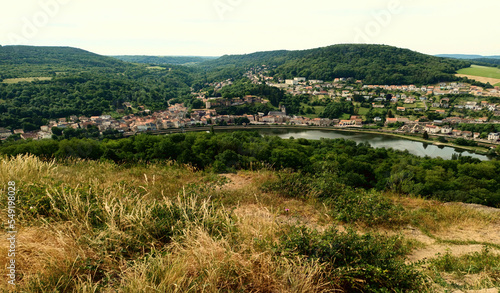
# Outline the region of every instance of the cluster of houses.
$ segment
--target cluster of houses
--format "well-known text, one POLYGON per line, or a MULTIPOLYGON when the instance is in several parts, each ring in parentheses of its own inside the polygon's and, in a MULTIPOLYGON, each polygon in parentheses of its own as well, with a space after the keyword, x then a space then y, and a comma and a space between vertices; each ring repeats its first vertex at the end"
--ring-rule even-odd
MULTIPOLYGON (((210 106, 219 99, 206 99, 207 109, 195 109, 190 111, 182 104, 174 104, 164 111, 152 112, 146 109, 135 115, 134 114, 125 116, 120 119, 115 119, 109 115, 94 116, 90 117, 80 116, 81 117, 73 116, 50 121, 48 125, 41 126, 39 131, 25 133, 22 129, 17 129, 12 132, 4 128, 0 128, 0 137, 2 140, 7 138, 13 134, 20 134, 21 138, 38 140, 52 137, 52 129, 56 127, 64 130, 68 128, 79 129, 86 129, 90 126, 96 127, 101 134, 108 130, 115 130, 126 135, 131 135, 142 132, 163 130, 168 129, 200 126, 218 124, 224 122, 229 125, 234 124, 238 118, 245 118, 246 123, 256 124, 272 124, 306 125, 319 126, 330 126, 340 122, 337 120, 333 120, 321 118, 311 118, 296 116, 287 116, 285 106, 281 107, 280 111, 271 111, 267 113, 259 113, 256 115, 218 115, 215 109, 210 109, 210 106)), ((267 102, 261 98, 253 96, 248 96, 241 99, 228 100, 232 103, 236 100, 240 100, 235 103, 253 102, 267 102)), ((360 126, 362 120, 358 118, 360 126)))
MULTIPOLYGON (((207 97, 199 93, 197 98, 204 103, 205 109, 194 109, 190 111, 182 104, 170 105, 167 110, 154 112, 139 106, 140 113, 125 116, 119 119, 106 115, 88 117, 82 116, 72 116, 51 121, 46 125, 42 126, 39 131, 26 133, 20 129, 12 131, 0 127, 0 139, 4 140, 14 134, 19 134, 24 139, 38 139, 51 138, 53 127, 61 128, 86 129, 90 126, 95 127, 102 133, 111 130, 130 135, 141 132, 208 125, 217 125, 223 122, 230 125, 239 120, 252 124, 274 124, 349 127, 362 127, 363 117, 355 115, 345 120, 291 116, 287 115, 284 106, 278 111, 272 111, 255 115, 219 115, 215 108, 257 103, 265 104, 270 102, 260 97, 250 95, 230 99, 207 97)), ((414 112, 425 111, 430 107, 435 108, 436 113, 445 114, 447 108, 464 109, 474 111, 490 110, 496 116, 500 116, 500 105, 484 101, 478 102, 470 101, 452 105, 448 97, 435 97, 446 94, 472 94, 478 96, 500 96, 500 88, 485 90, 481 88, 460 83, 444 83, 434 86, 396 85, 362 85, 362 80, 357 80, 355 85, 345 83, 346 78, 337 78, 332 82, 325 82, 321 80, 307 80, 302 76, 276 82, 274 78, 266 75, 266 66, 246 73, 247 77, 254 83, 263 83, 280 88, 293 95, 303 94, 336 98, 340 97, 350 101, 356 96, 372 103, 372 108, 386 108, 390 96, 390 103, 404 102, 406 107, 398 106, 396 110, 399 116, 404 116, 410 108, 414 112), (418 102, 424 106, 421 108, 409 106, 418 102)), ((397 123, 403 124, 399 131, 420 133, 426 131, 431 134, 451 135, 458 137, 479 139, 480 134, 454 129, 450 125, 461 123, 488 123, 488 117, 470 119, 458 117, 451 117, 441 120, 436 120, 431 124, 403 117, 385 119, 385 125, 397 123)), ((212 84, 217 91, 233 83, 231 79, 212 84)), ((495 142, 499 140, 499 133, 491 133, 488 137, 488 141, 495 142)), ((374 117, 375 122, 384 121, 382 117, 374 117)), ((131 104, 127 102, 123 104, 127 108, 132 108, 131 104)))
MULTIPOLYGON (((432 124, 428 124, 422 129, 430 134, 437 134, 450 135, 454 137, 462 137, 468 139, 479 139, 481 134, 477 132, 463 131, 458 129, 454 129, 450 126, 446 125, 444 126, 440 126, 432 124)), ((500 133, 489 133, 487 139, 488 141, 493 142, 498 142, 500 139, 500 133)))
MULTIPOLYGON (((366 100, 378 96, 376 92, 381 90, 393 92, 410 93, 422 95, 431 95, 438 96, 448 94, 471 94, 477 96, 486 96, 500 97, 500 87, 496 87, 492 89, 484 89, 480 87, 467 85, 467 84, 455 82, 447 83, 441 83, 435 86, 431 85, 418 87, 414 85, 362 85, 360 90, 356 90, 351 86, 345 84, 346 78, 337 78, 332 82, 325 82, 321 80, 307 80, 303 77, 296 77, 292 79, 280 80, 277 83, 272 81, 272 77, 261 74, 252 78, 254 83, 261 83, 265 82, 268 85, 284 89, 288 93, 294 95, 308 94, 317 96, 320 95, 332 97, 343 97, 350 101, 354 95, 360 95, 364 96, 366 100)), ((362 80, 356 80, 356 84, 362 84, 362 80)), ((401 99, 406 99, 403 94, 401 99)), ((385 94, 382 94, 381 98, 384 98, 385 94)))
POLYGON ((201 94, 198 99, 204 102, 206 109, 217 107, 224 107, 237 106, 247 104, 253 104, 257 103, 260 104, 264 104, 269 103, 269 101, 257 96, 249 95, 245 96, 242 98, 239 97, 230 99, 226 99, 218 97, 211 97, 207 98, 201 94))
MULTIPOLYGON (((471 119, 466 119, 458 117, 450 117, 442 120, 436 120, 432 123, 415 121, 412 121, 407 118, 387 118, 385 124, 388 125, 392 123, 395 123, 399 122, 405 124, 398 129, 399 132, 418 133, 422 133, 425 131, 429 134, 451 136, 456 138, 461 137, 468 139, 472 139, 479 140, 481 133, 461 130, 453 128, 453 125, 461 123, 473 124, 474 123, 482 123, 486 121, 488 117, 473 120, 471 119)), ((498 133, 489 133, 487 140, 490 142, 496 143, 500 138, 498 133)))

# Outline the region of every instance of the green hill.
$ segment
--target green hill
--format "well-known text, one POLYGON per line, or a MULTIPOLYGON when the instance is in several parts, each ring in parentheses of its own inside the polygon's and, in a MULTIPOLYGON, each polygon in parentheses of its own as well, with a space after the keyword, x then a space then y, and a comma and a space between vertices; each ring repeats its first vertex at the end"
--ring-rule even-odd
POLYGON ((136 65, 124 62, 111 57, 101 56, 84 50, 67 47, 0 46, 0 82, 0 100, 0 127, 22 128, 26 131, 38 130, 41 125, 46 125, 49 120, 76 115, 93 116, 123 110, 123 102, 130 102, 135 105, 145 105, 152 110, 165 109, 170 99, 185 97, 190 98, 190 87, 195 69, 173 65, 169 66, 169 70, 149 70, 146 65, 136 65))
POLYGON ((361 79, 370 84, 428 84, 440 81, 448 81, 457 79, 452 75, 460 68, 468 67, 470 62, 441 58, 423 54, 406 49, 382 45, 345 44, 300 51, 281 51, 261 52, 244 55, 236 55, 224 56, 216 60, 203 63, 206 68, 216 69, 227 68, 247 68, 264 65, 272 67, 271 74, 281 78, 290 78, 300 76, 310 79, 332 80, 341 77, 361 79))
POLYGON ((68 73, 81 72, 87 70, 98 70, 104 72, 112 72, 123 71, 131 65, 114 58, 99 55, 81 49, 69 47, 47 47, 25 46, 2 46, 0 49, 0 66, 1 70, 0 77, 4 79, 9 78, 34 77, 45 76, 53 76, 60 72, 68 73))

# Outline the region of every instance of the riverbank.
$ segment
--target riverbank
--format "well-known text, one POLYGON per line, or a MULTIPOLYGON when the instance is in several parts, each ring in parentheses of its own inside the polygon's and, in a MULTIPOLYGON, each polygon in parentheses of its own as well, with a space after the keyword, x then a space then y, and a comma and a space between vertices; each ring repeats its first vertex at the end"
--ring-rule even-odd
MULTIPOLYGON (((439 147, 450 147, 461 150, 473 152, 477 154, 484 155, 489 154, 489 148, 485 147, 480 147, 462 146, 451 143, 444 143, 432 140, 426 140, 419 136, 401 133, 390 130, 380 129, 349 128, 310 126, 280 125, 249 125, 245 126, 213 126, 213 131, 247 130, 256 129, 254 130, 263 129, 283 129, 306 130, 316 130, 331 131, 355 133, 359 133, 381 135, 389 136, 435 145, 439 147)), ((212 126, 202 126, 204 127, 199 127, 176 129, 170 129, 151 132, 153 134, 165 134, 198 131, 211 131, 212 126)), ((439 137, 434 135, 428 135, 431 137, 439 137)))

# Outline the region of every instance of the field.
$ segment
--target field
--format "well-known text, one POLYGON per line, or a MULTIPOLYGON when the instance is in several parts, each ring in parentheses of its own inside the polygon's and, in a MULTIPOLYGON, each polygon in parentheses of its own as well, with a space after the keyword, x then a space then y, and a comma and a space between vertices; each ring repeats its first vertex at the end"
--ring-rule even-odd
POLYGON ((25 78, 17 78, 5 79, 1 82, 8 84, 18 83, 23 82, 30 82, 37 81, 50 80, 53 78, 49 77, 29 77, 25 78))
MULTIPOLYGON (((287 187, 296 186, 296 177, 264 170, 219 175, 168 162, 126 167, 107 162, 77 161, 43 161, 33 157, 0 158, 0 181, 15 180, 19 192, 17 221, 19 242, 16 264, 18 271, 18 292, 389 292, 366 286, 389 286, 394 293, 402 284, 392 279, 407 283, 415 277, 422 278, 422 283, 411 292, 477 292, 471 290, 489 290, 480 292, 489 292, 499 285, 500 210, 476 205, 448 204, 392 193, 359 192, 359 198, 353 202, 345 202, 341 208, 350 207, 349 213, 342 216, 318 201, 286 194, 287 187), (356 221, 345 218, 359 212, 371 215, 381 204, 373 206, 373 201, 396 206, 387 220, 380 221, 382 215, 362 216, 356 221), (309 250, 324 258, 323 262, 305 257, 309 250), (378 259, 374 271, 369 258, 378 259), (419 275, 413 275, 414 265, 419 275), (352 259, 345 258, 355 251, 352 259), (376 278, 363 280, 358 277, 376 278)), ((7 256, 9 244, 6 236, 0 239, 0 254, 7 256)), ((7 218, 7 200, 0 202, 2 220, 7 218)), ((9 289, 6 282, 1 282, 0 287, 4 293, 9 289)), ((5 256, 2 266, 7 266, 5 256)))
POLYGON ((486 83, 488 82, 493 85, 500 85, 500 70, 499 68, 480 66, 476 65, 472 65, 471 67, 459 70, 457 76, 462 77, 466 77, 482 82, 486 83))

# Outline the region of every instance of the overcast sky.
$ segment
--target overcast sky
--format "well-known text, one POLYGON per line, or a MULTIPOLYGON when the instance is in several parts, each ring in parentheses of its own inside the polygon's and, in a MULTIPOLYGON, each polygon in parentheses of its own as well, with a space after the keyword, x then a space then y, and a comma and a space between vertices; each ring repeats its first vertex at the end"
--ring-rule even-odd
POLYGON ((342 1, 310 0, 306 1, 286 0, 147 0, 138 1, 96 0, 29 0, 13 1, 2 0, 0 15, 0 45, 16 44, 56 46, 73 46, 104 55, 187 55, 215 56, 284 49, 292 50, 313 48, 342 43, 370 43, 391 45, 429 54, 452 53, 494 55, 500 55, 500 0, 368 0, 342 1))

